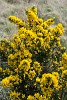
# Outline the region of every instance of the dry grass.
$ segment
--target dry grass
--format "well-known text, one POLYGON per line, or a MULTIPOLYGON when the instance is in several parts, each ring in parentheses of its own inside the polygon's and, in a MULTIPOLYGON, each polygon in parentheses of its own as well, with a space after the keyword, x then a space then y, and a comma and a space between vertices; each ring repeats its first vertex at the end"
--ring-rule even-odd
MULTIPOLYGON (((65 29, 66 30, 67 30, 66 28, 67 24, 67 16, 66 18, 67 14, 67 5, 66 7, 67 3, 67 0, 47 0, 47 3, 45 2, 46 0, 0 0, 0 38, 7 37, 9 38, 10 37, 15 33, 16 33, 16 27, 14 27, 14 24, 11 24, 8 19, 9 14, 10 15, 14 15, 21 18, 22 19, 26 19, 25 10, 25 8, 29 8, 35 5, 38 9, 38 16, 43 18, 45 20, 48 18, 53 17, 57 18, 55 20, 56 24, 60 22, 64 25, 65 29)), ((65 33, 67 34, 66 32, 65 33)))

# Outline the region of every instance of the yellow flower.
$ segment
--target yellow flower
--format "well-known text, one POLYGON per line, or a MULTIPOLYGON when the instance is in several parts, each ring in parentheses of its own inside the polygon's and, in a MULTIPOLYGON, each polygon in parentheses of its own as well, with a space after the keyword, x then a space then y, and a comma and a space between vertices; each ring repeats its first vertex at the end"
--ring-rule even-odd
POLYGON ((31 10, 27 10, 26 13, 28 17, 28 20, 32 20, 32 19, 36 21, 37 21, 38 18, 34 12, 30 9, 31 10))
POLYGON ((58 67, 58 71, 61 71, 59 70, 63 71, 64 69, 64 67, 60 67, 59 69, 58 67))
POLYGON ((18 18, 19 17, 13 16, 9 16, 9 20, 12 22, 13 22, 18 25, 23 27, 24 25, 25 27, 25 22, 18 18))
POLYGON ((35 100, 43 100, 42 94, 41 96, 39 93, 35 93, 34 96, 35 100))
POLYGON ((56 25, 54 29, 53 27, 53 34, 54 32, 57 36, 59 34, 61 37, 64 33, 64 29, 62 25, 63 24, 58 24, 57 27, 56 25))
POLYGON ((27 100, 35 100, 34 97, 34 96, 29 95, 27 98, 27 100))
POLYGON ((51 18, 49 19, 46 21, 45 21, 47 24, 49 26, 53 24, 54 24, 54 19, 51 18))
POLYGON ((25 97, 25 94, 22 94, 22 99, 26 98, 25 97))
POLYGON ((20 100, 19 95, 20 97, 20 93, 15 91, 10 91, 10 98, 16 99, 20 100))
POLYGON ((58 72, 52 72, 52 75, 55 75, 57 78, 58 80, 59 76, 58 72))
POLYGON ((18 28, 18 33, 19 35, 24 34, 24 36, 25 38, 26 28, 22 27, 19 29, 18 28))
POLYGON ((59 88, 57 76, 56 76, 52 74, 48 73, 49 74, 43 74, 41 79, 40 84, 41 90, 43 93, 44 95, 46 92, 46 95, 51 95, 53 93, 54 89, 58 89, 59 88))
POLYGON ((60 61, 60 66, 63 67, 65 68, 63 69, 67 69, 67 53, 65 52, 62 56, 62 61, 60 61))
POLYGON ((38 23, 39 25, 43 25, 43 19, 42 18, 38 18, 38 23))
POLYGON ((37 33, 38 36, 41 37, 44 35, 41 33, 37 33))
POLYGON ((27 60, 25 59, 21 61, 19 67, 18 66, 19 70, 21 70, 28 71, 30 68, 30 62, 27 60))
POLYGON ((9 85, 10 82, 8 78, 7 77, 3 79, 1 83, 4 88, 5 88, 9 87, 10 83, 9 85))
POLYGON ((37 8, 34 6, 30 9, 37 15, 37 8))
POLYGON ((33 65, 34 70, 35 68, 36 73, 37 73, 41 72, 41 68, 40 63, 39 64, 36 60, 33 65))
POLYGON ((8 57, 8 59, 14 60, 12 59, 14 59, 14 55, 12 54, 11 53, 8 57))
POLYGON ((47 23, 45 21, 43 24, 43 28, 46 29, 49 27, 47 23))
POLYGON ((32 80, 35 76, 36 75, 35 70, 32 71, 31 69, 28 74, 29 79, 32 80))
POLYGON ((4 71, 3 70, 1 66, 0 68, 0 72, 4 71))
POLYGON ((38 25, 36 27, 36 31, 43 33, 44 33, 44 30, 42 26, 38 25))
POLYGON ((64 33, 64 28, 60 22, 58 25, 58 26, 60 29, 59 34, 60 32, 61 37, 64 33))
POLYGON ((67 62, 67 53, 65 52, 62 56, 63 60, 66 60, 67 62))
POLYGON ((24 50, 24 57, 31 58, 32 56, 32 54, 28 51, 30 50, 24 50))
POLYGON ((40 78, 38 76, 36 79, 37 84, 38 83, 40 83, 40 78))
POLYGON ((66 82, 67 80, 67 70, 65 70, 62 72, 62 76, 66 82))

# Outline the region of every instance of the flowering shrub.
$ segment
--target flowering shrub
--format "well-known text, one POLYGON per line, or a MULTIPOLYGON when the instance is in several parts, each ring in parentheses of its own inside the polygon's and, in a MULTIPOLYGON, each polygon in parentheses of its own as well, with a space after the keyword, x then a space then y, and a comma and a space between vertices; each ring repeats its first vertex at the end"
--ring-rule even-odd
POLYGON ((18 32, 15 34, 14 35, 11 41, 6 39, 1 41, 0 44, 0 51, 1 55, 3 52, 4 54, 3 58, 5 56, 8 63, 8 68, 3 69, 1 68, 0 67, 0 71, 2 74, 3 79, 2 80, 2 85, 5 89, 6 88, 10 87, 10 92, 9 90, 10 98, 12 98, 15 100, 52 100, 56 100, 53 98, 57 98, 57 100, 61 100, 63 93, 62 89, 63 90, 65 90, 67 87, 67 53, 65 52, 65 48, 63 47, 62 46, 60 42, 60 35, 61 37, 64 33, 64 29, 61 23, 54 27, 51 27, 52 24, 54 24, 54 17, 53 19, 51 18, 45 21, 44 22, 42 18, 38 18, 37 13, 37 8, 33 7, 31 9, 27 10, 26 9, 27 18, 27 22, 24 21, 14 16, 9 16, 9 20, 14 23, 18 25, 18 32))

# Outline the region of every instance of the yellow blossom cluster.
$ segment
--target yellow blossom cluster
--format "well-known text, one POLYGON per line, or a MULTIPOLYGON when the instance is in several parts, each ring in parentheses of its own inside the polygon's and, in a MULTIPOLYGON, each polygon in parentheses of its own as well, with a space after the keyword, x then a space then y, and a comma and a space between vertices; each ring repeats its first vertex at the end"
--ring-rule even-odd
POLYGON ((60 62, 60 65, 61 67, 57 69, 61 72, 61 80, 62 88, 60 89, 65 88, 63 89, 67 88, 67 53, 65 52, 64 54, 63 52, 62 59, 60 62))
POLYGON ((62 71, 67 69, 67 53, 65 52, 64 54, 63 52, 62 59, 60 62, 60 64, 61 68, 60 66, 59 70, 63 70, 62 71))
POLYGON ((13 98, 15 100, 17 99, 20 100, 20 93, 19 93, 14 90, 15 91, 10 91, 10 98, 13 98))
POLYGON ((12 85, 17 85, 22 82, 22 81, 18 75, 15 76, 11 75, 10 76, 3 79, 2 82, 2 86, 6 88, 11 86, 12 87, 14 86, 12 85))
POLYGON ((29 79, 32 80, 35 76, 36 75, 35 70, 31 71, 31 69, 28 74, 29 79))
POLYGON ((2 86, 5 87, 9 87, 9 82, 8 78, 6 78, 2 80, 2 86))
MULTIPOLYGON (((26 9, 27 21, 26 23, 22 20, 14 16, 9 16, 9 20, 12 22, 13 22, 19 26, 16 34, 14 34, 13 38, 10 40, 5 39, 5 40, 0 41, 0 53, 2 57, 3 61, 6 56, 6 60, 8 63, 8 68, 2 69, 0 67, 0 71, 3 72, 2 86, 5 88, 10 87, 11 87, 12 90, 9 93, 11 98, 15 100, 50 100, 51 97, 52 99, 53 100, 53 94, 58 91, 59 94, 60 89, 65 81, 65 86, 67 86, 67 79, 66 81, 67 73, 67 53, 65 53, 65 49, 62 46, 60 42, 60 35, 61 37, 64 33, 64 29, 62 25, 60 23, 54 27, 52 27, 52 24, 54 24, 54 18, 47 19, 46 21, 43 21, 43 19, 38 17, 37 14, 37 8, 33 7, 31 9, 27 10, 26 9), (62 79, 64 80, 62 83, 62 79), (63 71, 60 70, 64 69, 63 70, 63 71)), ((57 97, 59 98, 58 95, 57 93, 57 97)), ((59 100, 58 98, 57 100, 59 100)))
MULTIPOLYGON (((30 95, 28 96, 27 100, 44 100, 44 98, 42 97, 43 96, 38 93, 35 93, 34 96, 30 95)), ((47 100, 46 98, 45 100, 47 100)))
POLYGON ((43 74, 41 80, 40 79, 40 84, 41 90, 43 94, 44 95, 49 98, 50 98, 51 95, 54 90, 55 89, 59 89, 58 80, 58 78, 54 75, 49 73, 47 74, 43 74))
POLYGON ((13 22, 19 26, 23 27, 24 25, 25 27, 25 22, 18 18, 19 17, 13 16, 9 16, 9 20, 12 22, 13 22))
POLYGON ((33 65, 34 70, 39 73, 40 73, 42 69, 41 68, 43 67, 40 66, 40 62, 39 64, 36 60, 33 65))

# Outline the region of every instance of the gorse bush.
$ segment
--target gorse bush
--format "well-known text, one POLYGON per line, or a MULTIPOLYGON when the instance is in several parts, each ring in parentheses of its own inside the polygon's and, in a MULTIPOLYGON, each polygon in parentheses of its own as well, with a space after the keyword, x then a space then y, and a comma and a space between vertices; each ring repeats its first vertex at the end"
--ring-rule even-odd
POLYGON ((60 42, 60 35, 61 37, 64 33, 64 29, 61 23, 60 22, 57 26, 53 27, 50 25, 54 24, 54 17, 53 19, 51 18, 45 21, 37 16, 37 8, 33 7, 31 9, 27 10, 26 11, 27 18, 27 22, 24 21, 14 16, 9 16, 9 20, 14 23, 18 25, 18 32, 13 36, 12 40, 9 40, 5 39, 0 42, 0 54, 3 55, 3 61, 5 56, 8 63, 8 67, 6 67, 3 70, 1 66, 0 70, 2 77, 2 86, 5 88, 10 88, 9 94, 11 99, 18 100, 61 100, 65 90, 66 90, 67 86, 67 53, 65 52, 65 48, 63 47, 62 46, 60 42))

